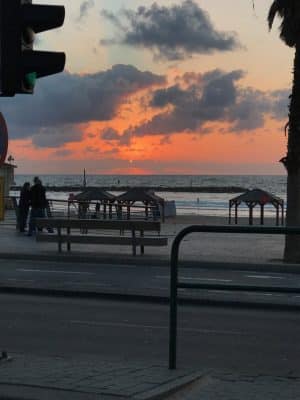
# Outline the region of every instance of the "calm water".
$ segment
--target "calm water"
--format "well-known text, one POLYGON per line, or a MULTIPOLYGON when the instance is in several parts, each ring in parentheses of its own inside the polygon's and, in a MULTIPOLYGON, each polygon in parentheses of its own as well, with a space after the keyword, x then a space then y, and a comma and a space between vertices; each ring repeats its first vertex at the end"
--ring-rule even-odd
MULTIPOLYGON (((235 186, 250 189, 259 188, 270 192, 286 200, 286 176, 260 175, 145 175, 86 175, 87 186, 153 186, 157 187, 156 193, 160 196, 167 200, 175 200, 177 212, 177 214, 189 214, 228 216, 228 200, 235 197, 240 193, 206 193, 166 192, 160 191, 159 188, 170 186, 175 188, 196 186, 215 187, 226 187, 235 186)), ((82 186, 83 178, 81 175, 39 175, 45 186, 82 186)), ((54 199, 67 199, 70 192, 47 192, 47 197, 54 199)), ((21 185, 26 181, 32 182, 34 175, 16 175, 15 180, 16 185, 21 185)), ((272 206, 266 206, 265 211, 267 215, 272 215, 276 212, 272 206)), ((240 210, 241 216, 247 212, 247 207, 241 207, 240 210)), ((122 192, 113 192, 118 194, 122 192)))

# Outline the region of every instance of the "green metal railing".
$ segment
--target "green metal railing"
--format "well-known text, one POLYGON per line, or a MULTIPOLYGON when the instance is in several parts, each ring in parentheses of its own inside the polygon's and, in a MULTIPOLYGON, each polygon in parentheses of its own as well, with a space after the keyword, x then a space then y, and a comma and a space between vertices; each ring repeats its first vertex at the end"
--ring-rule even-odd
POLYGON ((178 261, 179 247, 184 237, 192 233, 215 233, 246 234, 264 234, 291 235, 300 234, 300 227, 278 227, 230 226, 191 225, 185 228, 177 234, 173 242, 171 251, 170 292, 169 330, 169 369, 176 369, 177 335, 177 292, 179 288, 192 289, 199 289, 241 292, 241 291, 256 292, 296 293, 300 294, 300 287, 285 287, 242 285, 215 283, 191 283, 181 282, 178 278, 178 261))

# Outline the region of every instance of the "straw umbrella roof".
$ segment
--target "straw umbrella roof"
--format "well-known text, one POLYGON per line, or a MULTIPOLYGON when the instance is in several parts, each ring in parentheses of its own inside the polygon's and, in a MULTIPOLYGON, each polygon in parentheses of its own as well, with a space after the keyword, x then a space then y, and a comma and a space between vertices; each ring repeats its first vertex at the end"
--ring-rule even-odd
POLYGON ((268 203, 269 203, 277 205, 282 205, 284 201, 280 198, 266 191, 259 189, 255 189, 246 191, 246 192, 230 200, 230 205, 237 204, 241 204, 239 203, 243 202, 247 204, 260 205, 264 205, 268 203))
POLYGON ((115 196, 105 191, 100 188, 95 188, 87 190, 86 190, 74 196, 74 200, 81 201, 113 201, 115 198, 115 196))
POLYGON ((157 196, 154 192, 149 189, 138 187, 140 188, 133 188, 128 190, 127 192, 120 195, 115 198, 116 201, 125 202, 133 202, 138 201, 150 203, 164 203, 164 199, 159 196, 157 196))

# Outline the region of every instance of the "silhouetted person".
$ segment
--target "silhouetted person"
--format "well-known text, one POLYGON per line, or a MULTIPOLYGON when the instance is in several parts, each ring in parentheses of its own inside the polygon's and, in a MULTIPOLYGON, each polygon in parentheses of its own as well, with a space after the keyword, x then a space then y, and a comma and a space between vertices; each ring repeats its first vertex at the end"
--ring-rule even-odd
POLYGON ((36 230, 36 224, 35 222, 36 218, 45 218, 45 210, 47 206, 46 191, 41 181, 38 177, 34 177, 34 184, 30 190, 30 199, 31 207, 29 223, 29 227, 28 236, 31 236, 36 230))
POLYGON ((30 204, 30 184, 29 182, 25 182, 22 188, 20 193, 20 197, 18 209, 19 227, 20 232, 25 232, 29 210, 30 204))
POLYGON ((99 218, 100 214, 100 202, 97 202, 95 206, 95 218, 99 218))

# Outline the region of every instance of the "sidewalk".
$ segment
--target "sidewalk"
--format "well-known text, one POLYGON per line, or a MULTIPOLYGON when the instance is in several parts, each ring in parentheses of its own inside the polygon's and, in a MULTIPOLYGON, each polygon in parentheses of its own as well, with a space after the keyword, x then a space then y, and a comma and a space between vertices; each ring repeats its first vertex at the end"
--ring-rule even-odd
POLYGON ((66 359, 62 357, 43 357, 14 354, 11 361, 0 362, 0 398, 32 400, 69 400, 110 399, 124 399, 145 400, 156 399, 175 391, 196 379, 202 378, 205 374, 205 370, 199 371, 180 369, 173 371, 168 370, 166 366, 157 364, 149 365, 128 360, 123 361, 109 360, 103 360, 95 357, 66 359))
MULTIPOLYGON (((72 252, 67 252, 64 245, 62 254, 57 252, 57 243, 36 242, 35 238, 17 232, 13 223, 0 222, 0 255, 2 259, 8 258, 15 259, 31 259, 53 261, 72 261, 100 263, 117 263, 156 266, 160 265, 169 266, 173 239, 183 228, 193 223, 193 219, 185 219, 184 221, 179 218, 162 224, 161 236, 168 236, 168 246, 160 247, 145 247, 145 255, 132 256, 131 246, 77 244, 72 246, 72 252)), ((273 271, 282 269, 286 272, 290 271, 295 272, 300 271, 299 267, 288 264, 282 265, 282 260, 284 245, 284 235, 235 234, 233 238, 231 234, 195 233, 185 237, 180 246, 179 253, 179 263, 192 265, 203 261, 213 263, 220 263, 229 262, 238 266, 245 263, 253 264, 254 269, 257 265, 268 264, 273 271)), ((205 223, 212 224, 220 223, 219 219, 212 219, 205 223)))
POLYGON ((4 400, 93 400, 97 399, 106 400, 154 400, 163 399, 170 400, 278 400, 276 399, 295 400, 300 397, 300 377, 295 375, 291 372, 289 376, 244 375, 235 374, 230 372, 206 370, 203 368, 196 371, 182 368, 172 371, 168 370, 166 365, 154 364, 150 365, 131 361, 102 360, 98 358, 75 358, 66 360, 62 357, 43 357, 13 354, 12 361, 0 362, 0 398, 4 400))
POLYGON ((167 400, 245 400, 296 400, 300 398, 300 377, 292 375, 283 377, 279 376, 255 375, 241 375, 223 372, 215 372, 206 375, 183 388, 178 390, 174 395, 164 397, 167 400))

